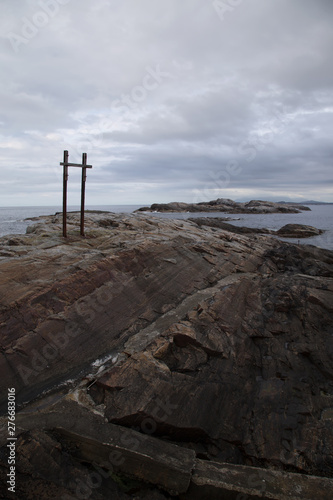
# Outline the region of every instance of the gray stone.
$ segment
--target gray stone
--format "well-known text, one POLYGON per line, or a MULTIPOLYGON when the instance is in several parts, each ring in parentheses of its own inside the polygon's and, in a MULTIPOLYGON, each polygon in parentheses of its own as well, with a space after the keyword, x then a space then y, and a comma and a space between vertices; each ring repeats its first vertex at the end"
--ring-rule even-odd
POLYGON ((308 476, 258 468, 208 462, 197 460, 188 492, 181 498, 195 500, 218 500, 222 498, 226 500, 251 500, 255 499, 292 500, 328 500, 332 498, 333 490, 333 480, 312 476, 308 476))

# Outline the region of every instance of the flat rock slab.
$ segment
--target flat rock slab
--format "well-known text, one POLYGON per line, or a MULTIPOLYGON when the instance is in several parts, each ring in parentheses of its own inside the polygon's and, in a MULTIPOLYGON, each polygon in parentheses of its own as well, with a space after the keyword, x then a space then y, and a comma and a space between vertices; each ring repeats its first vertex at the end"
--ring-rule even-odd
MULTIPOLYGON (((105 422, 103 417, 80 405, 67 397, 40 411, 37 407, 25 412, 19 412, 17 416, 17 434, 23 436, 36 427, 41 431, 46 431, 54 443, 54 449, 66 449, 76 468, 87 463, 104 469, 110 472, 121 473, 159 488, 183 500, 254 500, 258 499, 283 500, 330 500, 333 496, 333 479, 220 462, 207 461, 195 458, 194 451, 133 430, 105 422)), ((6 431, 0 434, 0 445, 6 446, 6 431)), ((35 441, 44 437, 35 435, 35 441)))
MULTIPOLYGON (((111 471, 118 471, 134 478, 158 486, 174 495, 187 491, 195 463, 195 452, 191 450, 169 443, 131 429, 111 424, 105 422, 104 418, 95 414, 73 401, 66 399, 42 411, 19 413, 16 420, 18 432, 27 431, 35 428, 54 431, 61 441, 67 443, 73 457, 79 461, 91 463, 111 471)), ((5 433, 0 440, 0 444, 5 444, 5 433)))
POLYGON ((330 500, 333 496, 333 480, 325 478, 270 470, 245 466, 207 462, 201 460, 197 460, 189 490, 184 498, 194 500, 198 499, 213 500, 237 500, 267 499, 280 500, 330 500))
POLYGON ((225 287, 238 282, 244 279, 248 279, 255 278, 255 273, 242 273, 240 274, 232 274, 218 281, 217 285, 200 290, 185 298, 177 307, 161 316, 146 328, 141 330, 138 334, 132 336, 124 345, 124 352, 131 355, 144 349, 145 348, 164 331, 174 323, 186 316, 187 312, 197 306, 201 301, 214 295, 220 288, 225 287))
POLYGON ((73 456, 81 461, 87 461, 109 470, 116 470, 135 478, 160 487, 173 495, 186 492, 190 483, 191 475, 195 460, 195 452, 148 436, 132 430, 114 426, 104 425, 97 434, 94 429, 88 431, 84 434, 78 434, 63 428, 54 429, 57 433, 61 435, 70 443, 76 446, 73 456))

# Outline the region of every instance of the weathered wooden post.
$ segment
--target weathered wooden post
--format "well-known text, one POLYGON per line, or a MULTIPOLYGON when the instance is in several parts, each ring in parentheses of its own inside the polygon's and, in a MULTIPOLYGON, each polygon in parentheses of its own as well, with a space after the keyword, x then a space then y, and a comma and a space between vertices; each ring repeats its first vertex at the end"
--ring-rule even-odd
POLYGON ((68 170, 68 166, 78 167, 82 168, 81 189, 81 206, 80 229, 80 235, 84 237, 84 214, 85 194, 86 172, 86 168, 92 168, 92 165, 87 165, 87 153, 82 153, 82 164, 70 163, 69 164, 68 159, 69 155, 67 150, 64 151, 64 161, 59 164, 63 166, 63 236, 67 238, 67 192, 68 170))
POLYGON ((83 166, 82 169, 81 190, 81 210, 80 229, 80 235, 84 237, 84 214, 85 194, 86 173, 87 155, 87 153, 83 153, 82 156, 82 162, 83 166))
POLYGON ((67 150, 64 151, 63 162, 63 237, 67 237, 67 191, 68 171, 68 157, 69 155, 67 150))

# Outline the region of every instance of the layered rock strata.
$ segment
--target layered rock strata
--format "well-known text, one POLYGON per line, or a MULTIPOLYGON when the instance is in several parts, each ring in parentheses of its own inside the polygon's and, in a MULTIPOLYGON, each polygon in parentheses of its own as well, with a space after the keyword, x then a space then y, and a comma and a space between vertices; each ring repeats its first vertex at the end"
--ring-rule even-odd
POLYGON ((333 253, 316 247, 288 245, 268 236, 237 235, 223 229, 197 225, 191 221, 162 220, 143 215, 86 214, 86 238, 79 237, 79 215, 71 214, 68 221, 69 238, 61 237, 61 215, 43 218, 24 236, 3 237, 0 241, 2 432, 0 467, 2 478, 6 478, 7 387, 15 387, 17 399, 17 482, 21 498, 47 498, 78 495, 78 487, 86 488, 91 498, 184 498, 237 498, 241 493, 249 498, 311 498, 315 489, 318 499, 331 499, 333 470, 333 253))

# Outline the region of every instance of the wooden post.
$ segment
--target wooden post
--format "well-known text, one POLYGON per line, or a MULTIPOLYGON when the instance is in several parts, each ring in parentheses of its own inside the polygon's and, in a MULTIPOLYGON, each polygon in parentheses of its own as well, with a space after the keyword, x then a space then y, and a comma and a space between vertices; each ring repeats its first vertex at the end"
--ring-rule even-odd
POLYGON ((67 238, 67 192, 68 170, 69 166, 82 168, 81 193, 81 208, 80 231, 80 235, 84 237, 84 212, 85 196, 85 192, 86 172, 87 168, 92 168, 92 165, 87 165, 87 153, 82 153, 82 164, 72 163, 68 163, 68 157, 69 155, 67 150, 64 151, 64 161, 59 164, 63 166, 63 236, 67 238))
POLYGON ((67 217, 67 192, 68 170, 68 151, 66 150, 64 151, 63 164, 63 237, 67 237, 67 227, 66 223, 67 217))
POLYGON ((80 235, 84 237, 84 213, 85 195, 85 191, 86 173, 86 169, 85 165, 87 165, 87 153, 83 153, 82 156, 82 170, 81 191, 81 212, 80 231, 80 235))

